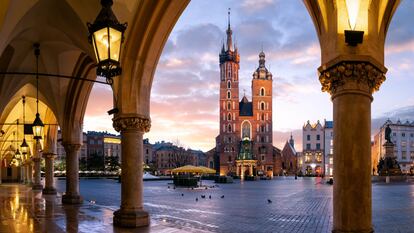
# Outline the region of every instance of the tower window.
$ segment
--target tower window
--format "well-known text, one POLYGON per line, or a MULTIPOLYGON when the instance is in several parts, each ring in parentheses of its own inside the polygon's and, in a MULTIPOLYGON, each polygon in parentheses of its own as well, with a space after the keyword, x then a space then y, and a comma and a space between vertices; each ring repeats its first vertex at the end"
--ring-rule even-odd
POLYGON ((227 120, 230 121, 231 119, 231 113, 229 113, 227 117, 227 120))
POLYGON ((228 126, 228 132, 232 132, 232 128, 230 123, 228 126))
POLYGON ((230 110, 231 108, 231 102, 228 102, 227 105, 227 109, 230 110))
POLYGON ((264 121, 265 119, 264 114, 261 115, 261 120, 264 121))
POLYGON ((231 86, 231 81, 228 81, 227 84, 227 88, 229 88, 230 90, 231 86))
POLYGON ((265 96, 265 89, 262 87, 260 90, 260 96, 265 96))
POLYGON ((260 127, 260 131, 263 132, 265 131, 265 129, 264 125, 261 125, 260 127))
POLYGON ((263 110, 265 110, 265 103, 263 101, 260 105, 260 109, 263 110))
POLYGON ((227 98, 230 99, 231 97, 231 92, 229 90, 227 93, 227 98))

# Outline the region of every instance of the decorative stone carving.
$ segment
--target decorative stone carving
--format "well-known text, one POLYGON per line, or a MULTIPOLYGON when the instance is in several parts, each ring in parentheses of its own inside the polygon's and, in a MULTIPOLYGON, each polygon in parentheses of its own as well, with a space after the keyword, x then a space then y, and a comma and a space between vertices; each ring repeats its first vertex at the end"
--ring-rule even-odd
POLYGON ((119 132, 128 129, 137 129, 143 132, 149 132, 150 130, 151 124, 151 120, 148 118, 141 116, 135 116, 133 117, 122 117, 113 119, 113 126, 115 130, 119 132))
POLYGON ((379 90, 380 85, 385 81, 385 74, 379 69, 370 63, 368 62, 358 62, 350 61, 348 62, 341 62, 325 70, 320 73, 319 79, 322 85, 322 90, 332 94, 336 91, 338 87, 344 85, 348 81, 354 81, 358 83, 364 83, 368 85, 370 93, 379 90))

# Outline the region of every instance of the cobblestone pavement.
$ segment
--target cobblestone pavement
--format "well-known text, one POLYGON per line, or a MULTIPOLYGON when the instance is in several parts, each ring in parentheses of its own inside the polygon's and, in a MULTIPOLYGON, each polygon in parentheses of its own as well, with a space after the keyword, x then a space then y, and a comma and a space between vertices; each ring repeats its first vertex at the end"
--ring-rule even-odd
MULTIPOLYGON (((144 182, 144 208, 150 212, 152 220, 174 228, 183 229, 187 231, 230 232, 288 232, 292 233, 303 232, 331 232, 332 226, 332 186, 326 184, 319 178, 300 178, 296 180, 292 177, 283 177, 268 181, 249 181, 241 182, 237 180, 232 184, 222 184, 214 188, 193 190, 184 188, 174 188, 168 181, 150 181, 144 182), (201 195, 207 195, 204 200, 201 195), (269 198, 273 203, 267 203, 269 198), (198 202, 194 201, 197 196, 198 202)), ((400 183, 398 184, 373 184, 373 223, 375 232, 381 233, 402 232, 414 232, 414 184, 408 183, 400 183)), ((112 186, 120 186, 115 181, 85 181, 81 182, 81 191, 85 199, 93 200, 114 210, 118 208, 119 202, 119 189, 112 186), (88 185, 97 182, 102 190, 96 190, 96 185, 88 185)), ((202 181, 206 186, 214 186, 214 182, 202 181)), ((60 187, 64 188, 64 181, 60 187)))
MULTIPOLYGON (((84 205, 60 205, 60 196, 43 196, 38 192, 34 192, 22 185, 0 185, 0 233, 7 232, 124 232, 240 232, 288 232, 292 233, 305 232, 331 232, 332 222, 332 186, 325 184, 318 178, 307 178, 295 180, 289 177, 265 181, 243 182, 237 181, 232 184, 221 184, 217 187, 205 189, 197 189, 175 188, 166 181, 152 181, 144 182, 144 208, 151 213, 151 227, 139 229, 121 229, 112 227, 112 217, 113 211, 119 208, 120 198, 120 184, 113 180, 81 180, 80 187, 81 193, 85 200, 84 205), (268 199, 273 202, 268 204, 268 199), (202 199, 201 195, 207 196, 202 199)), ((383 233, 402 232, 414 232, 414 186, 410 183, 398 184, 373 184, 373 223, 375 232, 383 233)), ((65 181, 61 180, 56 182, 59 191, 64 191, 65 181)), ((214 186, 213 182, 203 181, 207 186, 214 186)))

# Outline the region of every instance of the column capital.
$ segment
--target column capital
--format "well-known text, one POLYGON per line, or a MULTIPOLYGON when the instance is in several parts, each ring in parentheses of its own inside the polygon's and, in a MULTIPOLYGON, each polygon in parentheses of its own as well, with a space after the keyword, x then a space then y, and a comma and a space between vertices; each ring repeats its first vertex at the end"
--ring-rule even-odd
POLYGON ((119 132, 124 130, 131 129, 137 129, 143 132, 149 132, 150 130, 151 125, 151 121, 149 117, 134 114, 132 115, 124 114, 126 115, 120 115, 113 119, 113 126, 115 130, 119 132))
POLYGON ((380 85, 386 80, 385 76, 384 67, 380 68, 374 65, 370 62, 364 61, 341 61, 337 63, 328 67, 322 66, 319 70, 319 80, 322 86, 322 91, 326 91, 332 95, 341 87, 348 83, 354 83, 360 86, 365 86, 369 92, 369 94, 379 90, 380 85))
POLYGON ((46 160, 46 158, 52 159, 55 158, 56 154, 52 152, 43 152, 43 156, 46 160))
POLYGON ((81 147, 82 145, 77 143, 73 143, 63 142, 62 144, 64 148, 66 153, 70 152, 74 152, 78 151, 81 147))

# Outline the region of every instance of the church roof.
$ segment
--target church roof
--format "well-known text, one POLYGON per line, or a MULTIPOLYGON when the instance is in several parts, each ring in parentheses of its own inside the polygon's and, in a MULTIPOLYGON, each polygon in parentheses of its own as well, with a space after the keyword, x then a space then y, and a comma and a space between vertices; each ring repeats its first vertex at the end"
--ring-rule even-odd
POLYGON ((249 102, 245 95, 240 102, 239 105, 239 115, 242 116, 253 116, 253 107, 252 102, 249 102))

